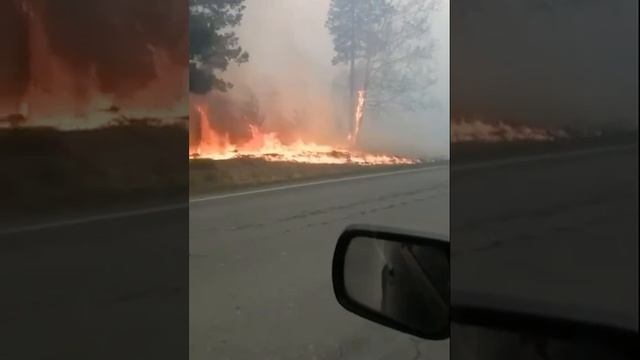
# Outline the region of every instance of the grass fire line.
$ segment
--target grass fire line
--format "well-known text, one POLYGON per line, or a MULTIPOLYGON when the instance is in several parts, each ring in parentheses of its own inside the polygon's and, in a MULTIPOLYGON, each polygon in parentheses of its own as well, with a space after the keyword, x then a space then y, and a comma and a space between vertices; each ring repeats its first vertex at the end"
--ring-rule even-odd
POLYGON ((246 124, 251 136, 243 141, 232 141, 228 133, 222 133, 214 128, 209 118, 209 112, 204 105, 196 106, 200 135, 197 143, 192 145, 190 151, 190 159, 203 158, 215 160, 225 160, 243 158, 261 159, 268 162, 290 162, 314 164, 354 164, 363 166, 372 165, 395 165, 402 164, 406 165, 419 164, 420 160, 407 157, 384 154, 375 154, 357 149, 355 145, 355 141, 358 134, 358 122, 362 117, 364 102, 364 93, 362 93, 359 109, 360 115, 356 114, 356 131, 351 136, 347 144, 321 144, 305 141, 299 138, 293 141, 285 143, 280 138, 278 133, 264 131, 258 125, 246 124))

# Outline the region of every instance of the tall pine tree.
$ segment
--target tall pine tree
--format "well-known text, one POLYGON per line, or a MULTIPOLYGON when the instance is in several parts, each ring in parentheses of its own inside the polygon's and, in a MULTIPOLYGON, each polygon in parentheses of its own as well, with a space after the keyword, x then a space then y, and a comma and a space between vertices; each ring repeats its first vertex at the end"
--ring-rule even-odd
POLYGON ((388 0, 331 0, 326 26, 333 38, 335 54, 332 60, 332 64, 349 64, 349 96, 348 115, 350 125, 349 132, 353 134, 353 123, 351 119, 355 111, 355 90, 362 90, 367 91, 368 87, 371 60, 381 48, 382 41, 380 37, 383 31, 384 24, 390 13, 393 9, 388 0), (358 64, 364 62, 363 84, 356 84, 356 75, 358 64))
MULTIPOLYGON (((349 98, 348 111, 349 119, 353 112, 355 88, 355 71, 356 61, 364 55, 364 42, 362 37, 363 31, 363 16, 366 0, 331 0, 327 20, 325 24, 333 38, 335 54, 331 62, 335 65, 343 63, 349 65, 349 98)), ((350 124, 349 133, 353 131, 350 124)))
POLYGON ((354 117, 354 95, 356 90, 364 90, 367 96, 367 108, 375 107, 379 109, 394 107, 409 109, 423 108, 432 104, 425 96, 425 89, 435 82, 430 62, 435 43, 430 38, 430 18, 438 3, 434 0, 331 0, 326 25, 333 39, 335 55, 332 61, 334 65, 346 63, 349 67, 349 118, 354 117))
POLYGON ((226 92, 233 85, 216 74, 225 70, 231 62, 242 63, 248 61, 248 54, 239 44, 238 37, 232 29, 240 24, 245 7, 244 0, 190 0, 189 7, 190 13, 189 26, 190 53, 189 57, 190 93, 203 94, 213 89, 226 92))

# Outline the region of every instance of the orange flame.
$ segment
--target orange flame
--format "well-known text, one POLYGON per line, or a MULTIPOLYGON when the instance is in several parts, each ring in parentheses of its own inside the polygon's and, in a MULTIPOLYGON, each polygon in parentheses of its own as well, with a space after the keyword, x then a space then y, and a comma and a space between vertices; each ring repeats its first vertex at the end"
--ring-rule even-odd
POLYGON ((230 141, 228 134, 219 134, 211 126, 206 106, 195 106, 199 116, 200 132, 200 141, 198 145, 191 149, 191 158, 207 158, 217 160, 224 160, 238 158, 257 158, 269 161, 275 161, 298 162, 320 164, 348 164, 368 165, 391 164, 414 164, 420 161, 403 157, 380 154, 371 154, 364 152, 350 149, 346 147, 317 144, 313 142, 306 142, 300 139, 286 145, 280 140, 277 133, 262 131, 258 126, 248 125, 251 133, 250 139, 240 144, 235 144, 230 141))
MULTIPOLYGON (((7 79, 22 84, 19 90, 11 88, 10 101, 0 100, 0 127, 13 126, 50 126, 60 129, 76 129, 105 127, 121 121, 148 119, 158 120, 161 124, 183 124, 188 110, 188 97, 185 91, 188 83, 188 66, 174 59, 173 53, 183 46, 187 49, 187 34, 171 34, 170 38, 177 38, 175 46, 147 46, 148 52, 141 52, 148 62, 131 61, 138 66, 154 67, 147 78, 116 77, 104 80, 115 67, 105 66, 107 56, 94 58, 91 65, 76 66, 74 61, 89 62, 89 57, 97 55, 89 51, 68 55, 77 49, 71 45, 59 45, 52 34, 73 29, 53 20, 47 9, 55 8, 58 4, 46 6, 46 2, 38 0, 18 0, 18 8, 24 17, 21 21, 26 35, 24 46, 28 54, 23 61, 23 73, 7 79), (50 26, 56 26, 57 31, 48 31, 50 26), (102 72, 97 65, 98 61, 103 63, 102 72)), ((113 41, 108 45, 120 44, 113 41)), ((92 32, 88 36, 98 36, 92 32)))

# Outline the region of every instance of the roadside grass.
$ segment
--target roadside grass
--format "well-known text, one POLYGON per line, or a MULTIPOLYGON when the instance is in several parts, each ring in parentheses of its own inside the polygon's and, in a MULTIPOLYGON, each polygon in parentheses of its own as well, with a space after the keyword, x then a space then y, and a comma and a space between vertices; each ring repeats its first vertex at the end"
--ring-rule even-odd
POLYGON ((547 153, 575 151, 585 149, 590 149, 602 147, 619 146, 638 144, 638 131, 622 131, 598 136, 589 136, 564 139, 553 141, 528 141, 493 143, 473 142, 457 143, 450 145, 451 152, 452 166, 462 165, 470 163, 509 158, 513 157, 539 155, 547 153))
POLYGON ((34 217, 39 215, 123 205, 147 203, 180 196, 187 201, 188 167, 187 161, 188 137, 187 129, 180 126, 123 125, 90 130, 60 131, 50 128, 26 128, 0 129, 0 216, 5 220, 15 217, 34 217))
POLYGON ((439 164, 435 162, 412 165, 369 165, 365 166, 354 164, 316 164, 289 162, 273 162, 252 158, 240 158, 227 160, 195 159, 190 160, 189 169, 190 175, 189 192, 191 197, 207 194, 274 184, 290 183, 298 181, 354 175, 413 168, 439 164))

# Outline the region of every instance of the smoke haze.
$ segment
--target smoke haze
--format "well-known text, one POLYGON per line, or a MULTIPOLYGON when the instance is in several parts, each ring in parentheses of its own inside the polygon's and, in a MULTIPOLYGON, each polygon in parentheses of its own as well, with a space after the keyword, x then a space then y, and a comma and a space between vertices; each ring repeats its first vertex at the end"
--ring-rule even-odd
MULTIPOLYGON (((242 23, 236 31, 240 39, 240 44, 250 55, 249 62, 239 65, 232 65, 221 76, 235 85, 227 96, 243 99, 247 99, 247 93, 252 93, 258 100, 261 111, 265 115, 264 124, 266 129, 286 132, 286 128, 293 129, 304 138, 306 134, 313 134, 313 141, 342 141, 346 136, 350 119, 345 119, 348 97, 346 67, 330 65, 334 54, 333 45, 325 23, 330 0, 277 0, 271 1, 247 0, 242 23)), ((449 133, 448 94, 449 90, 448 27, 448 1, 442 1, 441 9, 434 17, 431 36, 435 37, 437 50, 434 59, 438 80, 436 85, 426 90, 439 105, 428 111, 419 113, 367 114, 368 119, 361 133, 361 146, 374 150, 397 152, 419 155, 448 155, 449 133)))
POLYGON ((452 114, 453 118, 474 117, 496 121, 504 120, 550 127, 567 126, 577 128, 637 128, 638 108, 637 102, 638 76, 638 0, 601 1, 591 0, 564 0, 560 1, 532 0, 513 1, 507 0, 492 0, 484 1, 458 0, 452 3, 452 114))

